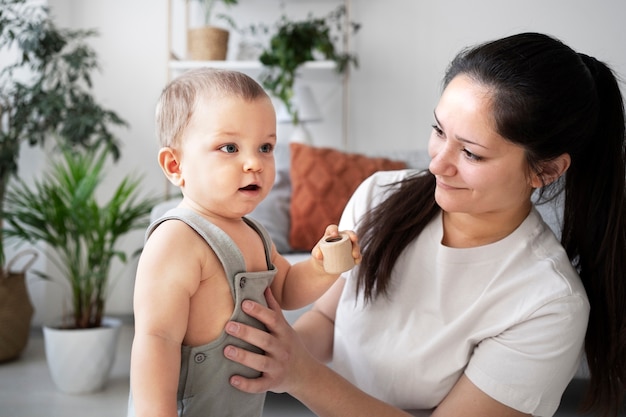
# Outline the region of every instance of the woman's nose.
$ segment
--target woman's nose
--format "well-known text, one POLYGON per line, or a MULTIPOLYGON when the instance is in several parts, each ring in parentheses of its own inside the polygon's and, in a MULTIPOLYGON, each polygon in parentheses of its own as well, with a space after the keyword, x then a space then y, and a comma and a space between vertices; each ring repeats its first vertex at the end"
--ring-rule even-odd
POLYGON ((451 176, 456 174, 456 169, 451 149, 445 144, 439 144, 441 145, 434 148, 431 146, 430 152, 431 160, 429 166, 429 171, 435 175, 451 176))

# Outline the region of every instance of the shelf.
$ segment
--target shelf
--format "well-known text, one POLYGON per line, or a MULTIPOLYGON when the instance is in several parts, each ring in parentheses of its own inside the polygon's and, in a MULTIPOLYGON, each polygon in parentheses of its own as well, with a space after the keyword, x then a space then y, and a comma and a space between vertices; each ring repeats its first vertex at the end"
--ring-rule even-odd
MULTIPOLYGON (((240 71, 253 76, 258 75, 264 67, 260 61, 238 61, 234 60, 218 61, 202 61, 180 60, 173 60, 169 62, 169 68, 174 72, 179 73, 191 69, 207 67, 240 71)), ((336 68, 336 63, 329 60, 307 61, 301 68, 303 72, 334 71, 336 68)))
POLYGON ((261 63, 256 61, 205 61, 177 60, 175 61, 170 61, 169 65, 172 70, 185 70, 206 67, 225 69, 242 70, 260 70, 262 67, 261 63))

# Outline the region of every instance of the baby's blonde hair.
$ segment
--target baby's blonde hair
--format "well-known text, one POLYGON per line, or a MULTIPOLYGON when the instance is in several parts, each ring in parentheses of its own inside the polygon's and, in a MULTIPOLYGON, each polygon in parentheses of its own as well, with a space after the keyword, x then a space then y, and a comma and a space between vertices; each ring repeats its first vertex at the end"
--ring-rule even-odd
POLYGON ((201 68, 187 71, 169 83, 163 90, 156 107, 156 135, 161 147, 174 147, 179 145, 182 134, 193 114, 199 95, 214 99, 231 96, 239 97, 246 100, 252 100, 269 97, 260 85, 252 78, 241 72, 208 68, 201 68))

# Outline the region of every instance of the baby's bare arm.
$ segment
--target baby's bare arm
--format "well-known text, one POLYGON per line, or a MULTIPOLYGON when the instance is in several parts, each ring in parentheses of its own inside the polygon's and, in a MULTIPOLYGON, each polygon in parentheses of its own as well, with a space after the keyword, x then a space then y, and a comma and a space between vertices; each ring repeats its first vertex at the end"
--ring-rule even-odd
MULTIPOLYGON (((341 275, 337 273, 330 273, 324 270, 323 255, 319 244, 329 237, 339 237, 339 232, 336 225, 331 225, 327 227, 324 235, 313 249, 310 258, 292 265, 281 255, 273 249, 273 262, 278 271, 271 287, 273 293, 283 309, 289 310, 304 307, 319 298, 336 280, 341 275)), ((356 234, 351 231, 345 231, 352 243, 352 255, 355 265, 361 262, 360 248, 356 234)))
POLYGON ((188 321, 190 298, 197 288, 197 280, 182 278, 198 276, 198 265, 190 261, 192 249, 182 242, 172 243, 172 227, 177 222, 167 222, 158 228, 147 242, 139 262, 136 279, 134 298, 135 332, 131 356, 131 385, 135 413, 137 417, 146 416, 173 417, 177 416, 176 396, 180 369, 180 359, 181 345, 185 336, 188 321))

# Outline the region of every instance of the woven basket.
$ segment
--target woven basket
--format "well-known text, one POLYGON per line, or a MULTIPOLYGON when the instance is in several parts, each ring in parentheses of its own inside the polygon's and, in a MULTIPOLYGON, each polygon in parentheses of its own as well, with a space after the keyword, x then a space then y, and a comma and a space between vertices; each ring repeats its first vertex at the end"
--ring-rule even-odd
POLYGON ((37 257, 37 252, 28 250, 19 253, 10 261, 0 277, 0 362, 16 359, 22 352, 28 342, 31 321, 34 310, 26 287, 25 278, 26 270, 30 267, 37 257), (16 261, 25 256, 31 256, 21 271, 15 272, 11 270, 16 261))
POLYGON ((229 31, 216 27, 210 27, 205 27, 188 29, 187 42, 189 57, 192 60, 226 60, 229 35, 229 31))

